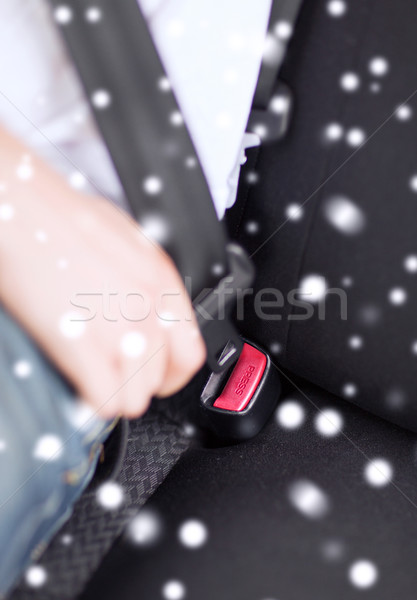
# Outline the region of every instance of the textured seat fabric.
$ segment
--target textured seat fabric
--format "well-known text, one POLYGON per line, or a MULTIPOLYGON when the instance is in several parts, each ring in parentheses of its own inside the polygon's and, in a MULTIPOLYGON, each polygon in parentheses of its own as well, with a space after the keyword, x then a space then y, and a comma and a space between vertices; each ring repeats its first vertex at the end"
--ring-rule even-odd
POLYGON ((104 561, 82 599, 170 599, 168 582, 177 581, 185 594, 174 597, 190 600, 297 600, 330 599, 414 600, 417 582, 415 538, 417 534, 416 435, 391 424, 310 385, 297 383, 299 388, 287 391, 275 416, 264 431, 253 440, 236 446, 187 450, 146 506, 160 521, 162 534, 152 546, 135 545, 122 538, 104 561), (202 537, 180 529, 191 520, 198 520, 207 530, 207 540, 199 546, 202 537), (191 543, 197 539, 197 547, 186 546, 182 540, 191 543))
POLYGON ((413 0, 344 2, 318 1, 304 3, 280 78, 291 87, 295 98, 294 117, 285 141, 266 147, 245 168, 250 186, 242 175, 240 197, 231 219, 230 232, 250 251, 257 266, 255 293, 264 288, 278 288, 286 299, 282 307, 263 309, 282 320, 262 320, 255 315, 254 295, 248 296, 240 329, 249 338, 275 351, 277 361, 293 372, 388 419, 417 430, 416 308, 417 297, 416 176, 417 118, 417 72, 414 59, 417 49, 417 11, 413 0), (320 321, 317 301, 312 319, 291 321, 287 318, 306 314, 286 300, 289 291, 300 288, 318 298, 324 286, 340 289, 346 295, 347 321, 340 318, 340 297, 332 292, 324 302, 325 318, 320 321))
POLYGON ((163 481, 181 454, 190 446, 191 440, 182 423, 177 420, 178 403, 166 408, 163 400, 150 409, 144 417, 130 423, 127 432, 127 444, 122 443, 119 448, 123 453, 112 458, 111 469, 107 469, 105 464, 92 483, 76 504, 71 517, 36 563, 34 568, 41 568, 46 575, 44 585, 34 585, 25 577, 10 597, 14 600, 72 600, 79 595, 116 538, 121 534, 125 526, 136 514, 139 509, 163 481), (99 491, 110 483, 112 487, 102 496, 99 491), (122 499, 119 504, 117 497, 120 490, 122 499), (117 468, 119 458, 123 459, 121 465, 117 468), (116 493, 116 501, 113 505, 114 493, 116 493))

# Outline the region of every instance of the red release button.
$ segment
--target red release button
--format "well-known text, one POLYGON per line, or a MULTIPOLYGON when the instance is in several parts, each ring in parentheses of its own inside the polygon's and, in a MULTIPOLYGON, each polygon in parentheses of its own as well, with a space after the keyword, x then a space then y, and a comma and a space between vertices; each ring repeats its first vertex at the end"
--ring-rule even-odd
POLYGON ((266 365, 267 360, 264 354, 252 346, 245 343, 238 361, 233 370, 225 387, 220 395, 213 404, 214 407, 237 412, 243 411, 246 407, 251 399, 263 375, 266 365))

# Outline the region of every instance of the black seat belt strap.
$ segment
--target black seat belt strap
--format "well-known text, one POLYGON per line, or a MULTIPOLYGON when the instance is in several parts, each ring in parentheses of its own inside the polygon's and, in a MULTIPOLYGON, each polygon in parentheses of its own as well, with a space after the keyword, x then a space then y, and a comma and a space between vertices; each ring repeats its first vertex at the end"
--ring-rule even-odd
MULTIPOLYGON (((230 366, 240 354, 244 345, 227 315, 240 291, 245 289, 253 282, 253 268, 243 249, 234 244, 228 244, 223 225, 218 222, 208 185, 196 156, 194 147, 143 16, 136 0, 96 0, 94 7, 96 19, 89 18, 89 8, 83 0, 73 0, 67 11, 70 18, 58 20, 91 104, 99 127, 111 155, 128 201, 136 218, 144 229, 152 232, 174 261, 188 288, 207 349, 208 363, 212 370, 220 371, 230 366), (226 346, 230 349, 225 355, 223 351, 226 346)), ((263 109, 282 61, 288 36, 284 30, 293 27, 302 0, 279 0, 272 3, 270 27, 276 48, 271 60, 264 58, 249 124, 259 131, 258 118, 265 117, 267 125, 261 123, 267 139, 277 137, 275 129, 282 130, 286 115, 263 109)), ((57 12, 63 9, 60 0, 49 0, 57 12)))
MULTIPOLYGON (((190 292, 200 327, 207 346, 208 364, 216 371, 226 368, 235 361, 244 345, 227 316, 227 305, 231 305, 238 290, 250 285, 253 275, 251 264, 243 250, 235 245, 228 246, 223 224, 218 221, 206 180, 196 157, 194 148, 173 93, 167 89, 169 84, 146 23, 136 0, 95 0, 94 7, 99 18, 93 23, 87 18, 88 8, 84 0, 73 0, 70 5, 71 17, 61 24, 62 31, 92 105, 97 122, 111 155, 132 211, 142 227, 158 232, 158 240, 173 259, 190 292), (232 342, 232 351, 220 360, 221 353, 228 342, 232 342)), ((57 12, 62 5, 59 0, 50 0, 57 12)))

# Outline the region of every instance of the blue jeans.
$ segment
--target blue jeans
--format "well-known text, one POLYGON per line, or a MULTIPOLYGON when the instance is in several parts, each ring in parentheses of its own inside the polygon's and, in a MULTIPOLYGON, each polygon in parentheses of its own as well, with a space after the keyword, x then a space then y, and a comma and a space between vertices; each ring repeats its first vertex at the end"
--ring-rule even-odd
POLYGON ((82 408, 73 390, 20 327, 0 306, 0 562, 0 595, 6 595, 30 562, 37 557, 53 535, 70 515, 72 506, 92 478, 103 443, 114 424, 100 420, 82 408))

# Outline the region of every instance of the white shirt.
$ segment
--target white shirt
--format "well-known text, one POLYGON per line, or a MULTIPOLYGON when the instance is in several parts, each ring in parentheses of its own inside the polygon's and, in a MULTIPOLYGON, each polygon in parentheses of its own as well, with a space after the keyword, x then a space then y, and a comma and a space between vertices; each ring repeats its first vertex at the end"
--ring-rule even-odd
MULTIPOLYGON (((244 142, 244 133, 262 58, 271 0, 146 0, 138 0, 147 20, 154 40, 200 159, 219 217, 234 201, 244 142)), ((45 0, 4 0, 0 5, 0 121, 53 166, 67 176, 75 187, 90 191, 92 181, 99 192, 117 202, 122 202, 122 191, 105 146, 96 128, 76 72, 68 56, 45 0)))

